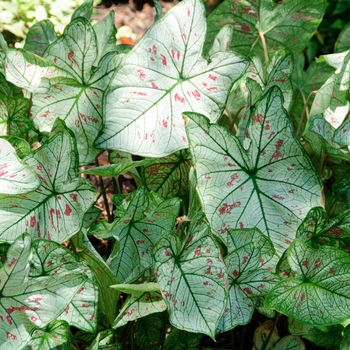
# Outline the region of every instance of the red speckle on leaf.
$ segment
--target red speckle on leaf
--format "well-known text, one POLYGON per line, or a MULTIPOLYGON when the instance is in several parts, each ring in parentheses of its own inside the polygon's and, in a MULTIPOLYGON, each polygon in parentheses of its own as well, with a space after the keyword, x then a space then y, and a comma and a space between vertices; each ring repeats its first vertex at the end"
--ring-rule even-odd
POLYGON ((274 198, 279 200, 283 200, 286 199, 282 196, 276 194, 272 194, 272 198, 274 198))
POLYGON ((206 261, 208 264, 213 264, 213 260, 211 258, 207 258, 206 261))
POLYGON ((153 45, 151 50, 150 48, 149 51, 153 51, 154 54, 157 54, 157 49, 156 45, 153 45))
POLYGON ((304 301, 306 297, 305 294, 302 293, 300 297, 300 300, 303 301, 304 301))
POLYGON ((214 81, 218 80, 217 79, 217 77, 211 74, 209 74, 209 79, 213 80, 214 81))
POLYGON ((12 267, 18 260, 17 258, 12 258, 9 264, 8 263, 8 267, 12 267))
POLYGON ((155 82, 151 82, 152 89, 153 88, 158 89, 159 87, 158 86, 155 82))
POLYGON ((291 244, 291 241, 289 239, 285 239, 285 243, 289 245, 291 244))
POLYGON ((212 275, 211 268, 212 267, 208 267, 205 272, 204 274, 208 275, 212 275))
POLYGON ((191 12, 190 8, 187 8, 187 16, 190 17, 191 13, 191 12))
POLYGON ((291 42, 294 44, 298 43, 297 42, 297 39, 295 38, 291 38, 291 42))
POLYGON ((221 215, 225 214, 230 214, 233 208, 240 207, 242 202, 238 201, 228 205, 227 203, 222 204, 222 205, 219 209, 220 216, 221 215))
POLYGON ((137 71, 139 74, 139 78, 141 81, 145 79, 146 78, 146 74, 145 73, 142 69, 138 69, 137 71))
POLYGON ((150 60, 153 61, 155 61, 155 59, 151 56, 150 55, 150 60))
POLYGON ((174 96, 175 101, 179 101, 181 103, 185 103, 185 98, 178 95, 180 94, 176 93, 174 96))
POLYGON ((248 295, 252 294, 252 291, 250 287, 247 287, 243 288, 243 290, 244 291, 248 294, 250 294, 248 295))
POLYGON ((276 151, 273 154, 269 160, 269 164, 270 163, 273 161, 278 160, 282 158, 282 153, 279 151, 283 144, 284 143, 283 140, 280 139, 276 141, 275 147, 276 151))
POLYGON ((252 118, 252 120, 260 124, 262 124, 263 120, 263 116, 262 114, 258 114, 256 117, 255 114, 252 118))
POLYGON ((71 63, 72 66, 75 62, 74 57, 74 51, 70 51, 67 56, 68 59, 71 63))
POLYGON ((70 196, 75 203, 77 200, 77 194, 75 193, 71 193, 70 196))
POLYGON ((35 227, 36 221, 36 220, 35 216, 31 216, 30 219, 30 225, 31 227, 35 227))
POLYGON ((232 273, 234 277, 238 277, 239 275, 239 271, 235 270, 234 269, 233 273, 232 273))
POLYGON ((191 92, 194 98, 198 101, 201 99, 201 95, 198 90, 193 91, 191 92))
POLYGON ((162 62, 163 66, 167 66, 167 61, 166 56, 165 56, 161 54, 160 55, 162 59, 162 62))
POLYGON ((187 143, 187 138, 184 136, 182 136, 182 141, 186 143, 187 143))
POLYGON ((239 179, 238 175, 239 174, 235 173, 231 175, 230 178, 231 179, 228 183, 227 181, 227 186, 230 187, 232 187, 234 185, 234 181, 238 179, 239 179))
POLYGON ((250 32, 251 30, 249 26, 245 23, 243 23, 240 28, 241 28, 242 31, 246 32, 250 32))
POLYGON ((201 246, 198 246, 196 250, 194 252, 193 257, 199 257, 201 253, 201 246))
POLYGON ((187 39, 187 35, 186 34, 182 34, 183 37, 186 42, 187 39))
MULTIPOLYGON (((9 340, 17 340, 17 336, 16 335, 11 333, 7 331, 6 332, 6 339, 9 340)), ((12 326, 12 322, 11 320, 11 324, 12 326)))
POLYGON ((314 269, 317 269, 321 267, 323 263, 322 262, 320 258, 317 258, 314 264, 314 269))
POLYGON ((145 241, 143 240, 136 240, 136 243, 137 245, 144 244, 145 241))
POLYGON ((46 118, 49 116, 50 112, 49 110, 46 110, 42 115, 41 117, 46 118))
POLYGON ((65 207, 64 215, 69 216, 70 216, 70 215, 72 211, 72 210, 67 203, 65 207))
POLYGON ((332 267, 329 271, 329 274, 334 274, 336 272, 332 267))
POLYGON ((167 249, 169 248, 164 248, 164 250, 165 256, 170 257, 172 256, 172 253, 167 249))
POLYGON ((302 266, 304 266, 307 270, 309 267, 309 263, 307 258, 302 262, 302 266))
POLYGON ((240 228, 244 228, 244 223, 243 222, 239 222, 239 226, 240 228))

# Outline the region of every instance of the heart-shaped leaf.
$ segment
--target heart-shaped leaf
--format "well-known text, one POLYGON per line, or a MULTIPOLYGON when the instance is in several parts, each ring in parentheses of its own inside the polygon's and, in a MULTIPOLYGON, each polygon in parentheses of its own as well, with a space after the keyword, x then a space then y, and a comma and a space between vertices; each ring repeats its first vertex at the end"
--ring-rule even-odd
POLYGON ((21 136, 27 132, 33 127, 31 121, 28 117, 29 104, 29 100, 24 98, 13 98, 1 95, 0 96, 0 135, 4 135, 21 136))
POLYGON ((350 39, 350 25, 348 22, 343 28, 336 41, 334 51, 337 52, 343 52, 350 49, 350 43, 349 45, 350 39))
POLYGON ((38 93, 33 96, 33 103, 31 114, 34 124, 40 131, 50 132, 57 118, 63 119, 76 136, 79 155, 79 165, 87 164, 93 161, 99 152, 92 146, 101 127, 102 100, 104 92, 115 69, 122 57, 112 52, 103 57, 98 68, 93 70, 94 63, 98 56, 98 49, 96 35, 92 26, 85 18, 79 17, 66 27, 64 34, 51 44, 45 51, 43 56, 65 72, 51 82, 51 89, 44 93, 38 93))
POLYGON ((154 193, 148 192, 145 187, 140 187, 137 191, 133 192, 118 208, 123 214, 115 223, 112 228, 113 235, 119 242, 120 247, 116 247, 107 261, 111 269, 118 279, 120 283, 129 283, 135 281, 143 274, 145 270, 151 267, 152 263, 151 250, 159 237, 164 231, 168 231, 174 228, 176 218, 179 211, 180 203, 178 198, 173 198, 168 200, 164 200, 154 193))
POLYGON ((232 37, 231 46, 238 52, 247 55, 253 52, 262 56, 265 50, 265 55, 269 55, 280 49, 285 49, 294 54, 301 52, 306 46, 316 30, 326 9, 326 0, 314 0, 306 1, 293 0, 278 2, 267 0, 247 0, 243 1, 229 0, 224 0, 213 12, 208 19, 208 30, 206 38, 205 52, 208 52, 212 41, 223 25, 231 24, 234 29, 234 34, 232 37))
POLYGON ((305 324, 317 326, 322 326, 340 323, 350 317, 350 289, 348 281, 350 277, 350 259, 347 253, 341 251, 335 248, 327 246, 322 247, 317 250, 311 248, 297 238, 291 245, 287 252, 288 256, 288 261, 292 269, 295 273, 295 277, 283 280, 272 289, 266 298, 265 305, 268 308, 273 308, 305 324))
POLYGON ((23 232, 27 232, 33 237, 44 237, 59 242, 67 240, 80 230, 85 213, 93 203, 98 192, 86 179, 78 178, 70 178, 73 173, 77 174, 77 165, 74 161, 76 149, 74 141, 68 131, 63 131, 51 137, 45 144, 24 160, 35 172, 41 181, 39 188, 35 191, 19 195, 0 195, 0 213, 3 218, 0 223, 0 235, 2 240, 12 241, 23 232))
POLYGON ((6 342, 6 349, 21 350, 29 341, 33 331, 38 328, 44 328, 61 314, 74 297, 89 281, 85 271, 89 271, 87 266, 77 263, 78 259, 57 243, 41 239, 34 241, 32 247, 30 235, 24 234, 15 240, 8 251, 6 263, 0 270, 0 291, 1 295, 0 310, 0 338, 6 342))
POLYGON ((12 145, 6 140, 0 137, 0 193, 10 195, 27 193, 28 192, 33 191, 39 187, 40 182, 38 177, 33 170, 29 167, 21 160, 17 157, 16 152, 12 145))
POLYGON ((57 39, 57 36, 54 29, 53 23, 46 19, 39 22, 31 26, 26 36, 26 41, 24 47, 24 49, 33 53, 39 56, 42 56, 46 48, 53 42, 57 39))
POLYGON ((252 110, 243 145, 225 129, 216 125, 210 125, 207 119, 195 113, 186 113, 190 118, 188 125, 188 134, 190 142, 190 148, 195 165, 198 191, 204 210, 213 230, 223 241, 227 242, 226 232, 230 228, 243 228, 256 227, 271 239, 278 254, 281 255, 293 240, 297 228, 309 210, 321 203, 321 184, 310 160, 294 135, 289 118, 283 107, 282 95, 278 87, 273 87, 263 95, 252 110))
POLYGON ((277 276, 270 271, 274 264, 272 260, 274 253, 274 249, 272 244, 258 229, 244 229, 240 230, 228 230, 228 254, 225 258, 225 262, 228 270, 229 296, 224 314, 219 324, 218 331, 225 332, 232 329, 238 325, 247 324, 251 319, 255 308, 259 300, 264 298, 275 283, 279 280, 277 276))
POLYGON ((181 151, 163 158, 155 159, 153 161, 150 165, 141 168, 141 175, 147 188, 151 191, 157 192, 158 194, 164 198, 180 197, 181 198, 185 197, 188 193, 188 178, 189 170, 192 165, 191 157, 188 151, 181 151))
POLYGON ((106 96, 104 122, 102 132, 96 142, 96 147, 120 150, 145 156, 158 157, 168 155, 178 150, 188 147, 182 116, 182 111, 197 111, 208 115, 212 121, 216 121, 224 108, 228 92, 233 84, 243 73, 247 66, 247 60, 230 52, 217 52, 210 59, 210 63, 202 57, 202 52, 206 27, 203 3, 199 0, 185 0, 177 5, 151 27, 132 51, 126 56, 122 66, 114 77, 111 85, 112 91, 106 96))
POLYGON ((47 350, 55 349, 66 350, 71 350, 70 337, 70 329, 68 324, 64 321, 56 321, 51 322, 44 330, 35 330, 32 335, 32 339, 24 350, 34 350, 38 349, 47 350))
POLYGON ((200 212, 191 223, 187 239, 183 243, 173 232, 166 232, 159 239, 152 252, 154 259, 157 279, 164 299, 170 312, 169 320, 172 325, 178 328, 197 333, 204 333, 214 338, 218 323, 224 311, 227 298, 225 286, 227 279, 226 267, 221 260, 219 250, 211 236, 210 227, 204 219, 204 215, 200 212))

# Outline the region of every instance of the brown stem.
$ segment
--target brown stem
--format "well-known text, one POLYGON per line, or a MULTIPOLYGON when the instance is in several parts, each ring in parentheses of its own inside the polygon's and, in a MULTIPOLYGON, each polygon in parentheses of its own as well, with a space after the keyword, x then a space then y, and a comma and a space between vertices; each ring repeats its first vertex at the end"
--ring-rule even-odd
POLYGON ((305 98, 303 92, 302 95, 304 101, 304 105, 303 109, 298 125, 296 133, 296 137, 299 137, 300 132, 305 113, 307 114, 307 120, 308 118, 309 113, 307 109, 308 103, 312 95, 317 93, 317 91, 312 91, 309 95, 305 101, 305 98))

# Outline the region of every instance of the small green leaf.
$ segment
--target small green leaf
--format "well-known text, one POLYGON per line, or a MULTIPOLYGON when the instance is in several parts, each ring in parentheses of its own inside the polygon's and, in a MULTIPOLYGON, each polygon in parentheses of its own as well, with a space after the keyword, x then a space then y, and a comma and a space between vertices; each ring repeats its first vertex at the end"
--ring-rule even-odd
POLYGON ((282 94, 276 86, 265 93, 251 111, 246 137, 243 144, 225 129, 216 125, 209 125, 209 121, 196 113, 185 113, 189 116, 188 131, 191 151, 196 171, 198 191, 204 210, 213 230, 226 243, 228 228, 242 228, 257 227, 272 240, 278 256, 282 254, 295 237, 295 231, 309 210, 321 203, 321 186, 320 181, 309 158, 294 135, 289 118, 283 107, 282 94))
POLYGON ((141 173, 144 183, 148 190, 156 192, 164 198, 180 197, 181 198, 185 197, 188 193, 188 177, 189 170, 192 164, 192 160, 188 150, 184 151, 181 151, 163 158, 153 159, 152 163, 141 168, 141 173))
POLYGON ((120 283, 128 283, 136 280, 143 274, 146 269, 150 268, 152 264, 152 260, 150 252, 159 236, 165 231, 173 230, 176 218, 178 214, 180 203, 178 198, 173 198, 168 200, 164 200, 154 193, 148 192, 144 187, 140 187, 137 191, 133 192, 130 197, 123 201, 119 209, 123 215, 116 221, 112 227, 113 236, 119 241, 120 247, 114 249, 107 262, 113 272, 117 277, 120 283))
POLYGON ((166 156, 188 146, 181 112, 194 110, 208 115, 214 122, 220 117, 225 105, 228 92, 233 84, 243 73, 247 67, 247 60, 230 52, 218 52, 210 58, 210 63, 202 57, 202 49, 206 27, 203 2, 199 0, 185 0, 177 5, 151 27, 136 46, 125 58, 121 67, 111 83, 111 91, 106 95, 103 125, 102 131, 95 144, 98 148, 120 150, 135 154, 152 157, 166 156))
POLYGON ((322 247, 317 250, 309 247, 297 238, 291 245, 287 252, 289 264, 295 273, 295 277, 283 280, 272 289, 265 300, 265 306, 268 308, 273 308, 305 324, 317 326, 325 326, 339 323, 350 317, 350 293, 348 281, 350 277, 350 259, 347 253, 341 251, 335 248, 326 246, 322 247))
POLYGON ((0 135, 4 135, 21 136, 26 133, 33 128, 32 121, 28 118, 28 114, 30 102, 27 98, 14 98, 6 96, 0 95, 0 135))
POLYGON ((40 185, 39 177, 35 173, 31 168, 27 166, 24 162, 17 157, 16 152, 12 145, 6 140, 0 137, 0 193, 10 195, 21 194, 36 190, 40 185))
POLYGON ((181 330, 177 328, 173 328, 171 332, 166 338, 163 349, 166 350, 197 350, 199 345, 200 345, 200 341, 203 336, 202 334, 196 334, 187 332, 183 330, 181 330))
POLYGON ((18 195, 0 195, 0 213, 3 218, 0 223, 0 232, 1 240, 12 241, 23 232, 27 232, 33 237, 44 237, 58 242, 62 242, 70 238, 81 229, 84 214, 93 203, 97 195, 96 189, 85 179, 75 177, 71 178, 71 174, 77 174, 77 165, 74 161, 76 149, 74 141, 68 132, 61 132, 51 138, 31 155, 24 159, 26 163, 36 174, 40 181, 40 187, 35 191, 18 195))
MULTIPOLYGON (((136 326, 135 337, 135 341, 138 346, 142 349, 153 350, 159 350, 160 347, 159 344, 162 344, 162 339, 164 342, 165 330, 165 313, 159 313, 152 314, 137 320, 136 326)), ((164 350, 166 349, 163 347, 164 350)))
POLYGON ((346 24, 339 35, 335 44, 334 52, 343 52, 350 49, 350 23, 346 24))
POLYGON ((58 38, 55 32, 54 27, 51 21, 46 19, 39 22, 31 26, 26 36, 26 41, 24 47, 24 49, 33 53, 39 56, 43 56, 45 49, 53 42, 58 38))
POLYGON ((169 320, 172 325, 178 328, 197 333, 204 333, 214 338, 218 324, 224 312, 227 296, 225 286, 227 279, 226 267, 221 260, 219 250, 210 234, 210 228, 204 219, 204 214, 200 213, 192 220, 187 239, 182 242, 178 236, 171 232, 166 232, 160 237, 152 251, 156 272, 157 279, 164 299, 170 312, 169 320))
POLYGON ((71 18, 72 21, 77 18, 82 17, 86 18, 89 21, 92 15, 94 3, 94 0, 85 0, 83 4, 76 8, 71 18))

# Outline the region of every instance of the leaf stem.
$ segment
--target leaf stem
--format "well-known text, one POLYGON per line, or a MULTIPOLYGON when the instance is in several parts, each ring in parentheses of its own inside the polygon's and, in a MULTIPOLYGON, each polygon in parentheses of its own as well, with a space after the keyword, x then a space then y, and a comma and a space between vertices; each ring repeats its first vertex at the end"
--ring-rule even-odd
POLYGON ((234 116, 231 122, 230 132, 233 134, 235 124, 238 117, 240 113, 243 109, 247 107, 247 105, 242 105, 244 106, 241 106, 234 116))
POLYGON ((240 346, 240 350, 243 350, 243 347, 245 335, 246 329, 246 325, 244 325, 242 333, 240 346))
POLYGON ((266 350, 268 344, 271 338, 273 332, 276 326, 280 316, 281 316, 281 313, 277 313, 277 314, 274 321, 273 325, 270 331, 268 336, 264 342, 264 343, 260 350, 266 350))
MULTIPOLYGON (((107 216, 108 222, 109 223, 113 222, 113 218, 111 214, 110 215, 108 200, 106 192, 106 188, 104 185, 102 176, 98 176, 101 189, 102 197, 103 195, 104 204, 107 216)), ((99 163, 97 157, 95 162, 97 167, 99 166, 99 163)))
POLYGON ((309 117, 309 114, 307 106, 308 106, 308 103, 312 95, 317 93, 316 89, 315 91, 312 91, 307 98, 306 100, 305 97, 303 93, 301 94, 303 98, 304 104, 304 105, 300 119, 298 125, 296 133, 296 137, 298 138, 301 130, 303 119, 304 121, 304 116, 306 112, 307 117, 306 119, 310 118, 309 117))
POLYGON ((268 63, 269 59, 268 55, 266 42, 263 32, 259 31, 259 36, 261 40, 264 53, 265 62, 268 63))

